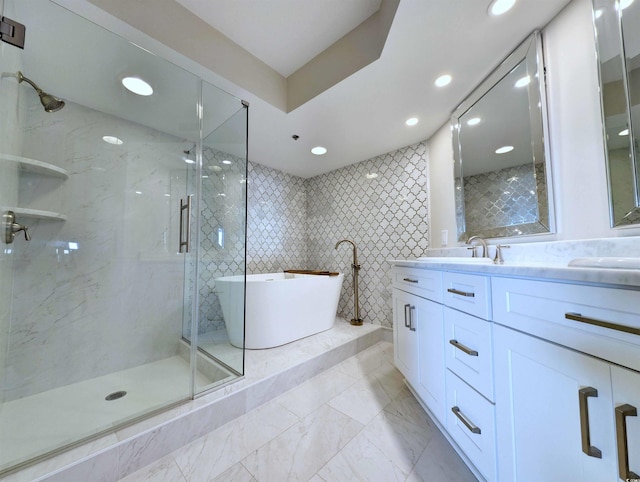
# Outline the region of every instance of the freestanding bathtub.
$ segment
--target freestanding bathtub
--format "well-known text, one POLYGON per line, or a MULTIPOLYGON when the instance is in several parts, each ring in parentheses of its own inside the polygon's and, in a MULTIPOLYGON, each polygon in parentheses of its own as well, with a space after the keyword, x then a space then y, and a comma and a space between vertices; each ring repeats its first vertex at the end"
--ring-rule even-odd
POLYGON ((334 325, 344 274, 329 276, 281 273, 247 275, 246 292, 246 313, 245 330, 243 330, 243 312, 244 304, 243 287, 244 275, 216 278, 215 284, 229 338, 232 345, 242 348, 243 344, 248 349, 260 349, 276 347, 329 329, 334 325))

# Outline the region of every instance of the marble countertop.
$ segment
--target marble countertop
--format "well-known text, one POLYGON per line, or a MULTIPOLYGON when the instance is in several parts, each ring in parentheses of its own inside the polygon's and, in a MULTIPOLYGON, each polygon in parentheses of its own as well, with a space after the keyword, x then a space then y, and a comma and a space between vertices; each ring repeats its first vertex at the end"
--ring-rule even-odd
POLYGON ((462 262, 443 262, 420 259, 392 259, 388 261, 395 265, 422 268, 436 269, 446 271, 456 271, 495 276, 520 277, 538 279, 585 283, 591 283, 629 287, 640 289, 640 269, 618 269, 562 266, 563 265, 552 265, 535 262, 529 263, 523 262, 499 264, 474 264, 462 262))

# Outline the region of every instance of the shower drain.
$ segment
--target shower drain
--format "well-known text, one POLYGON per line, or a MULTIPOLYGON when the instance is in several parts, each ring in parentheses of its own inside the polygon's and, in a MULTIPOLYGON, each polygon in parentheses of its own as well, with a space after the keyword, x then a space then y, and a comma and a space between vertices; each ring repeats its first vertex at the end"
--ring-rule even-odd
POLYGON ((107 401, 111 401, 119 399, 125 396, 128 393, 125 391, 117 391, 112 393, 111 393, 105 397, 106 402, 107 401))

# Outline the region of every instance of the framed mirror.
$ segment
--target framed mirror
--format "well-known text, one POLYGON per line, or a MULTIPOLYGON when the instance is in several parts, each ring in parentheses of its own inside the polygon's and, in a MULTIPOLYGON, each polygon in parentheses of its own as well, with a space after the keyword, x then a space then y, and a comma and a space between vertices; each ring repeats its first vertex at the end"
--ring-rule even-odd
POLYGON ((452 114, 453 147, 455 162, 456 211, 458 241, 464 241, 474 235, 490 238, 548 233, 554 232, 553 207, 547 135, 546 101, 541 36, 536 31, 512 53, 452 114))
POLYGON ((603 121, 603 132, 606 154, 609 187, 611 223, 612 227, 640 224, 640 155, 638 143, 640 138, 640 2, 629 0, 593 0, 593 15, 597 46, 603 121))

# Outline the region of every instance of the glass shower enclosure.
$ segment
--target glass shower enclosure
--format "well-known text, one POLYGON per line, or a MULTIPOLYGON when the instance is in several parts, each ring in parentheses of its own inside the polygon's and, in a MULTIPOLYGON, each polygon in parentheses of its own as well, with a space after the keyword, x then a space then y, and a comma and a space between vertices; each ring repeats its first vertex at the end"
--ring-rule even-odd
POLYGON ((248 105, 194 75, 47 0, 0 0, 1 15, 27 26, 24 48, 0 42, 0 395, 0 475, 81 442, 116 429, 237 379, 244 373, 244 349, 230 345, 216 293, 216 277, 245 274, 246 218, 246 161, 248 105), (121 81, 128 76, 146 81, 153 93, 143 96, 129 91, 121 81))

